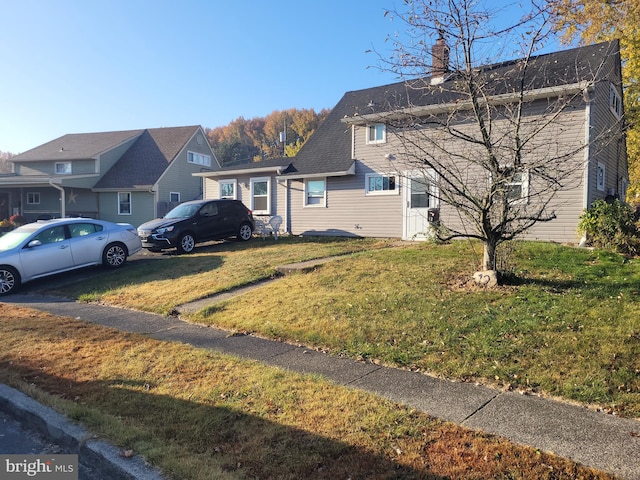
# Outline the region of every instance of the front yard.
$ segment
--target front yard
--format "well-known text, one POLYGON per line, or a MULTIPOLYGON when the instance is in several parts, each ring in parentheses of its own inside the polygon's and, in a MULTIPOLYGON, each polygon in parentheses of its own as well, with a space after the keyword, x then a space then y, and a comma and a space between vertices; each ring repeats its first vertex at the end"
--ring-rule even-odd
MULTIPOLYGON (((89 272, 78 282, 56 287, 53 280, 37 285, 46 292, 164 313, 174 312, 185 302, 273 276, 277 265, 319 257, 347 254, 308 273, 293 274, 192 314, 189 320, 311 345, 331 352, 465 380, 473 380, 582 401, 624 415, 639 417, 640 329, 637 295, 640 282, 640 263, 620 256, 547 244, 519 243, 513 256, 513 284, 494 290, 468 289, 461 280, 473 271, 479 246, 461 242, 450 245, 408 244, 372 240, 284 239, 276 243, 259 240, 245 244, 223 242, 197 249, 195 255, 140 257, 118 272, 89 272)), ((0 333, 4 344, 0 357, 0 379, 73 418, 130 453, 139 454, 171 476, 184 479, 237 478, 441 478, 604 479, 614 478, 558 457, 440 421, 370 394, 335 385, 315 375, 301 375, 191 346, 165 342, 6 304, 0 305, 0 333)))
POLYGON ((221 243, 199 249, 193 256, 170 256, 129 265, 123 270, 54 291, 70 297, 165 313, 175 311, 181 304, 273 276, 278 265, 320 257, 352 253, 306 274, 295 274, 187 316, 190 320, 303 344, 360 359, 419 370, 449 378, 481 382, 578 401, 622 415, 640 418, 640 261, 612 254, 541 243, 519 243, 511 256, 513 284, 494 290, 469 289, 461 283, 474 269, 481 246, 462 241, 449 245, 415 244, 398 245, 388 240, 308 239, 285 238, 278 242, 255 240, 247 244, 221 243))

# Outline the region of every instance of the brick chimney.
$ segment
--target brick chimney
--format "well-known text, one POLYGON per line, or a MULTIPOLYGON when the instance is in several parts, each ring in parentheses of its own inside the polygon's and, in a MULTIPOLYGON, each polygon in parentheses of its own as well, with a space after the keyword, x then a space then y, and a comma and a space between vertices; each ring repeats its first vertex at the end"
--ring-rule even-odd
POLYGON ((449 46, 447 45, 442 32, 440 32, 440 36, 432 48, 432 77, 437 77, 442 78, 449 70, 449 46))

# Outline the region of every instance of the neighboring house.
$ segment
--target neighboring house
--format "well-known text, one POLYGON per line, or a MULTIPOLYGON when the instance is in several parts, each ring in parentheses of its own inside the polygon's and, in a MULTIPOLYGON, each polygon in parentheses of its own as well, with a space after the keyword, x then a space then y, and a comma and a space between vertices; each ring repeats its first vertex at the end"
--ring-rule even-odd
MULTIPOLYGON (((396 114, 402 106, 397 100, 409 96, 406 82, 346 93, 296 157, 250 164, 197 175, 205 178, 205 198, 233 197, 244 202, 258 218, 281 214, 285 230, 296 235, 334 235, 373 237, 395 237, 409 240, 426 238, 430 223, 439 217, 443 222, 459 222, 460 216, 439 197, 437 188, 425 181, 423 172, 414 177, 413 166, 402 163, 402 144, 389 134, 383 120, 386 114, 396 114), (385 111, 379 107, 394 104, 394 109, 385 111)), ((578 243, 577 225, 582 211, 599 198, 625 198, 628 177, 623 125, 621 68, 618 42, 609 42, 540 56, 535 59, 534 84, 530 93, 536 98, 529 106, 532 114, 558 97, 577 87, 596 72, 596 80, 584 96, 562 114, 563 131, 559 149, 587 145, 611 126, 614 140, 602 148, 583 148, 575 159, 579 166, 573 186, 557 193, 556 220, 537 224, 528 232, 526 238, 571 243, 578 243)), ((447 79, 443 78, 406 103, 412 112, 447 111, 458 100, 441 86, 447 79)), ((499 87, 509 85, 505 80, 510 63, 491 66, 491 76, 499 87)), ((526 201, 528 178, 517 189, 526 201)), ((543 146, 548 139, 543 135, 536 140, 543 146)))
POLYGON ((184 201, 202 198, 202 180, 191 174, 220 168, 201 126, 177 127, 66 135, 11 158, 14 168, 13 173, 0 175, 0 205, 6 206, 0 213, 0 220, 17 213, 31 221, 40 218, 68 216, 83 216, 117 222, 131 223, 136 226, 164 214, 173 206, 184 201))

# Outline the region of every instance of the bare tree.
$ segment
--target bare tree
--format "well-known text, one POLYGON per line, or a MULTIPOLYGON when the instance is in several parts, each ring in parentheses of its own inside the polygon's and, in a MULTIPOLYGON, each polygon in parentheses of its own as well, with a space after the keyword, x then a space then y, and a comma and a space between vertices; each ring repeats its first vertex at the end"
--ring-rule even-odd
POLYGON ((386 59, 378 53, 382 68, 417 79, 404 81, 402 89, 387 92, 375 102, 385 106, 363 117, 386 125, 388 139, 397 143, 399 160, 403 167, 423 172, 426 182, 436 185, 440 202, 453 208, 456 214, 443 221, 436 234, 441 241, 464 237, 481 240, 484 247, 482 270, 496 270, 496 249, 501 243, 518 237, 538 223, 552 221, 561 202, 557 192, 579 186, 585 166, 584 149, 600 147, 616 138, 612 133, 621 130, 618 125, 587 141, 577 128, 584 128, 584 114, 578 118, 574 112, 586 103, 605 63, 577 57, 562 67, 549 63, 549 56, 535 55, 551 39, 551 11, 545 3, 530 2, 530 10, 510 25, 499 29, 492 28, 498 11, 489 9, 482 0, 406 0, 403 11, 386 12, 406 25, 407 36, 393 37, 393 51, 386 59), (519 58, 515 61, 494 62, 502 58, 519 58))
POLYGON ((9 163, 10 159, 14 156, 12 153, 8 152, 4 152, 0 151, 0 174, 5 173, 10 173, 11 171, 11 167, 9 163))

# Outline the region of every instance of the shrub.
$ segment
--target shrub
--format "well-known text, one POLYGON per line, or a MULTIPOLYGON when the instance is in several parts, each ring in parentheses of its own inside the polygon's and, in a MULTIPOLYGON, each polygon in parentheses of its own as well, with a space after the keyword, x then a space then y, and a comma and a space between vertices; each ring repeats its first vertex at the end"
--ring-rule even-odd
POLYGON ((600 248, 609 249, 621 253, 637 255, 640 251, 640 233, 634 211, 628 204, 615 200, 610 203, 603 200, 597 200, 581 215, 577 230, 586 236, 588 244, 600 248))

